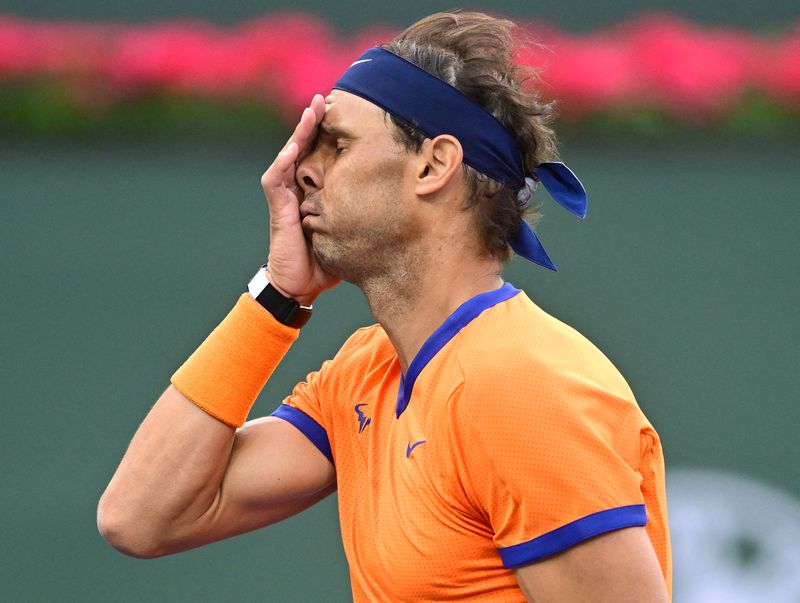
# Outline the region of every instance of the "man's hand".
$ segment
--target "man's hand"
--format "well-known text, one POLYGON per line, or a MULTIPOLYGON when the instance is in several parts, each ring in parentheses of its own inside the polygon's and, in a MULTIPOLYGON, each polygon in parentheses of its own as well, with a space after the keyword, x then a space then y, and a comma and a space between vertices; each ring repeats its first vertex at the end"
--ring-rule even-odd
POLYGON ((338 284, 339 280, 324 272, 317 263, 303 232, 299 207, 302 202, 302 191, 295 179, 296 162, 310 151, 316 136, 318 126, 325 114, 325 102, 323 97, 317 93, 303 113, 299 122, 287 143, 260 179, 268 203, 270 215, 270 232, 268 269, 268 277, 273 286, 284 295, 292 298, 304 305, 310 305, 319 293, 338 284))

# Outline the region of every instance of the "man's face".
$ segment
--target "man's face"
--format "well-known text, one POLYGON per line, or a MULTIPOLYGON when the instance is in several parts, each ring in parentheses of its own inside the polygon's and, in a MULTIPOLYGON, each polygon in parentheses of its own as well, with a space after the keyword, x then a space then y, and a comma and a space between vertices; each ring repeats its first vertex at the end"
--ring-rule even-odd
POLYGON ((326 110, 314 148, 299 163, 295 177, 305 193, 301 209, 303 229, 310 241, 314 255, 322 268, 332 275, 360 285, 372 277, 387 273, 388 269, 411 260, 410 253, 417 258, 421 228, 414 212, 413 175, 413 155, 404 150, 391 136, 391 122, 380 108, 359 97, 336 89, 326 99, 326 110))

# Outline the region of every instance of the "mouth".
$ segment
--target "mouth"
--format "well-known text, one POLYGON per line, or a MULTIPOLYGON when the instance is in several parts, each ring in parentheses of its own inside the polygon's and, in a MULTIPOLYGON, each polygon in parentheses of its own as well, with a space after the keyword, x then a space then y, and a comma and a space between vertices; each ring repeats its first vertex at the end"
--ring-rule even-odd
POLYGON ((318 212, 307 206, 300 206, 300 212, 301 222, 305 221, 306 218, 311 216, 315 217, 320 216, 318 212))
POLYGON ((301 225, 305 238, 310 242, 312 234, 316 231, 315 222, 319 216, 317 212, 308 207, 302 207, 301 205, 300 211, 301 225))

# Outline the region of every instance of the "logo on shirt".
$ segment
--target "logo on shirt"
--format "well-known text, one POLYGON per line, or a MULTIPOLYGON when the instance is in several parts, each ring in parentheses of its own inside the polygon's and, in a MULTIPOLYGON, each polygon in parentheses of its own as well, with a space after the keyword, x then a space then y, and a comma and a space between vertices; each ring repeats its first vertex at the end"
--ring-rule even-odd
POLYGON ((359 433, 362 433, 367 426, 371 423, 371 418, 365 416, 365 414, 360 408, 369 405, 366 403, 361 403, 354 406, 354 410, 358 416, 359 426, 359 433))
POLYGON ((411 455, 414 449, 418 446, 422 444, 426 443, 426 440, 421 440, 419 441, 413 443, 413 444, 409 441, 406 452, 406 458, 410 458, 411 455))

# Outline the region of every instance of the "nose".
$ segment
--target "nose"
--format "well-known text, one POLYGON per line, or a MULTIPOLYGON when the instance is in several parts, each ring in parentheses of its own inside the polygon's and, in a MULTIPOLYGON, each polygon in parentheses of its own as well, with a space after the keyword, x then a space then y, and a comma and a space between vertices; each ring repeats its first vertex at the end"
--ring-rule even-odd
POLYGON ((305 196, 317 191, 323 187, 323 170, 317 151, 313 151, 301 160, 298 165, 295 172, 295 179, 298 185, 303 191, 305 196))

